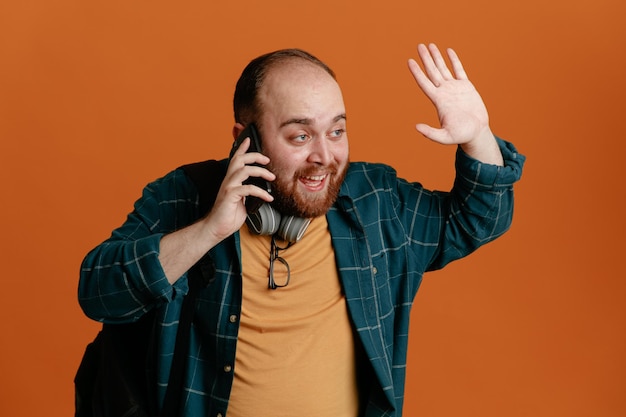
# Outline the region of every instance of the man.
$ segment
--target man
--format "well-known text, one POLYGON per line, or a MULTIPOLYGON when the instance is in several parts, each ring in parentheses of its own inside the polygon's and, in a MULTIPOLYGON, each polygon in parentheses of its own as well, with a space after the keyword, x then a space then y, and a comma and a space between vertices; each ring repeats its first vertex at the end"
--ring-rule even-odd
POLYGON ((421 90, 434 102, 442 126, 438 129, 418 123, 417 130, 437 143, 458 145, 455 184, 449 193, 425 190, 420 184, 399 180, 391 168, 380 164, 350 163, 343 96, 332 71, 318 59, 300 50, 282 50, 254 59, 243 71, 234 94, 235 138, 250 124, 256 125, 261 137, 261 152, 247 152, 251 142, 247 138, 233 154, 211 210, 207 214, 198 212, 198 191, 180 168, 149 185, 127 220, 111 237, 88 254, 82 265, 78 299, 88 317, 111 323, 135 321, 148 310, 156 309, 159 326, 158 402, 162 403, 171 361, 172 346, 190 267, 209 251, 217 273, 209 286, 201 290, 192 332, 182 409, 183 416, 398 416, 402 414, 410 308, 424 272, 440 268, 504 233, 510 225, 513 206, 512 184, 519 179, 524 160, 512 145, 494 137, 489 128, 487 111, 453 50, 448 50, 452 72, 435 45, 417 46, 424 70, 412 59, 408 66, 421 90), (306 219, 304 237, 287 242, 278 234, 260 235, 246 225, 245 200, 257 197, 288 219, 306 219), (272 183, 272 193, 245 181, 253 176, 272 183))

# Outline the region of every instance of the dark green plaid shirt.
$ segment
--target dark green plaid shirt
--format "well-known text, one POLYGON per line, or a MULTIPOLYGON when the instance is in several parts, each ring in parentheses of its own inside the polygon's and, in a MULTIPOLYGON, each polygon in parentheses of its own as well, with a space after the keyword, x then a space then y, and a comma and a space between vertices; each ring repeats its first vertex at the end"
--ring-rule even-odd
MULTIPOLYGON (((403 404, 410 310, 424 272, 441 268, 449 262, 463 257, 502 234, 510 227, 513 211, 513 183, 520 178, 524 159, 511 144, 498 139, 505 161, 504 167, 482 164, 458 150, 456 161, 456 179, 451 192, 428 191, 419 184, 399 179, 392 168, 381 164, 351 163, 337 200, 327 216, 338 269, 351 320, 374 375, 364 386, 364 416, 401 416, 403 404)), ((79 289, 79 301, 86 314, 93 319, 110 323, 135 321, 151 308, 157 308, 159 334, 158 393, 162 403, 168 377, 182 300, 187 291, 187 278, 183 277, 172 286, 168 282, 158 260, 161 235, 180 229, 200 218, 197 189, 180 168, 148 185, 125 223, 113 232, 112 236, 88 254, 82 265, 79 289)), ((191 338, 182 416, 227 416, 228 399, 233 380, 242 287, 239 237, 236 233, 211 250, 216 269, 215 279, 200 295, 191 338)), ((287 410, 285 415, 307 416, 306 410, 287 410)))

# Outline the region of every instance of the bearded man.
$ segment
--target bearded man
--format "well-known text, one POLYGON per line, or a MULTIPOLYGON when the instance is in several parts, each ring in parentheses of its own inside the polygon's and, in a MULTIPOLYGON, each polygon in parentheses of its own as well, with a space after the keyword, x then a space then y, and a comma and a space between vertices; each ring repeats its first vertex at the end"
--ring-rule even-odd
MULTIPOLYGON (((448 192, 426 190, 418 183, 398 178, 393 168, 379 163, 350 162, 346 111, 342 93, 332 70, 315 56, 298 49, 279 50, 253 59, 242 73, 235 90, 233 138, 238 139, 247 127, 254 125, 260 138, 260 149, 249 153, 252 138, 245 138, 223 163, 227 169, 217 180, 219 189, 208 212, 202 212, 198 203, 200 190, 181 168, 148 185, 126 222, 84 258, 79 287, 79 301, 87 316, 106 323, 136 322, 146 311, 156 311, 158 331, 155 401, 162 406, 168 381, 175 331, 187 286, 188 270, 207 253, 216 268, 211 282, 200 290, 190 335, 180 409, 180 416, 291 416, 402 416, 410 310, 425 271, 439 269, 501 235, 510 227, 513 209, 513 184, 520 178, 524 159, 511 144, 495 137, 490 130, 487 112, 456 54, 449 49, 450 70, 436 45, 418 45, 418 52, 423 68, 411 59, 408 66, 418 85, 435 106, 442 126, 436 128, 418 123, 417 130, 432 141, 457 146, 455 186, 448 192), (279 223, 301 227, 296 237, 273 230, 267 234, 250 225, 253 214, 246 210, 247 199, 260 199, 279 223), (249 182, 254 177, 271 185, 265 189, 249 182)), ((401 152, 411 152, 411 144, 402 143, 401 152)))

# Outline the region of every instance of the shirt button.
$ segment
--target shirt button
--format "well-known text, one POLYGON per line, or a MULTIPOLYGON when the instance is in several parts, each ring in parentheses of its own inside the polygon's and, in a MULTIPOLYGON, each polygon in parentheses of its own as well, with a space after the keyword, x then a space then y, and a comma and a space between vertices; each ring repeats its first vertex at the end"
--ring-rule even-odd
POLYGON ((372 270, 373 274, 377 274, 377 268, 376 267, 372 267, 372 270))
POLYGON ((230 315, 229 320, 232 323, 238 322, 237 321, 238 318, 237 315, 230 315))
POLYGON ((226 372, 231 372, 232 368, 232 366, 230 365, 225 365, 223 369, 225 373, 226 372))

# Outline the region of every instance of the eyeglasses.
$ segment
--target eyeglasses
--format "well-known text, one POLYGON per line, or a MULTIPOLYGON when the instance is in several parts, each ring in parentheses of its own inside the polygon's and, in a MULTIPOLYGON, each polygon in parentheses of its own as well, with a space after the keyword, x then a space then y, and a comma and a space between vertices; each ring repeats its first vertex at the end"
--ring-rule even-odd
POLYGON ((269 278, 268 287, 274 290, 281 287, 285 287, 289 284, 290 276, 290 267, 286 260, 279 255, 279 250, 284 250, 290 247, 292 243, 290 243, 285 247, 281 247, 276 244, 275 236, 272 236, 271 240, 270 255, 269 278), (279 271, 275 276, 275 269, 279 271), (276 278, 280 278, 277 284, 276 278), (275 268, 276 264, 280 267, 275 268), (284 268, 279 266, 282 264, 284 268), (275 262, 278 261, 278 264, 275 262))

